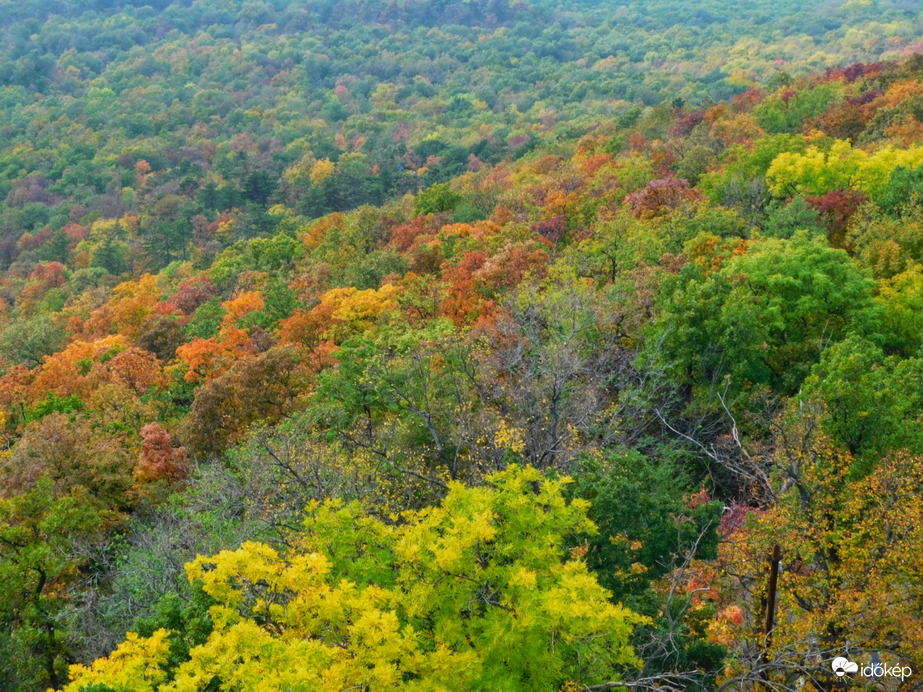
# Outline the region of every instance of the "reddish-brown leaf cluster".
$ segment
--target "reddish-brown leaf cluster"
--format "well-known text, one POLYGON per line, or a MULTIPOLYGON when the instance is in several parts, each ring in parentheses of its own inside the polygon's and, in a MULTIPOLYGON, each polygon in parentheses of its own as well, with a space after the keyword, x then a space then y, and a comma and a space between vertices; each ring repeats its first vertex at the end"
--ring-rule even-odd
POLYGON ((156 422, 145 425, 140 432, 142 439, 142 450, 135 469, 135 477, 139 483, 150 483, 158 480, 177 481, 182 480, 188 473, 185 447, 174 447, 171 435, 156 422))
POLYGON ((625 201, 633 215, 637 218, 647 218, 659 215, 665 211, 676 209, 688 203, 695 202, 704 198, 699 190, 691 188, 688 181, 671 176, 654 180, 650 182, 640 191, 627 196, 625 201))

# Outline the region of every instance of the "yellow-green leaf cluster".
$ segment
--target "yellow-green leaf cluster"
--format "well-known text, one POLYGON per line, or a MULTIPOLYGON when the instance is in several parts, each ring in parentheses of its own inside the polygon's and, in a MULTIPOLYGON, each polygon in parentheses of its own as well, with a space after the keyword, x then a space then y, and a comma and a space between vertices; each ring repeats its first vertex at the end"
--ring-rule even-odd
POLYGON ((629 642, 633 627, 645 620, 612 601, 585 564, 566 551, 565 538, 576 531, 593 532, 584 501, 566 502, 562 491, 567 479, 547 480, 535 469, 515 467, 490 477, 486 486, 470 488, 454 482, 441 505, 403 515, 396 525, 366 516, 356 504, 327 503, 310 506, 304 538, 297 548, 284 554, 264 544, 247 542, 238 550, 195 559, 186 570, 217 603, 210 610, 214 629, 205 644, 195 647, 168 681, 163 631, 146 640, 133 635, 113 655, 86 668, 74 666, 68 692, 77 692, 90 681, 122 689, 134 675, 144 686, 131 689, 189 692, 216 688, 252 692, 362 689, 371 691, 556 690, 566 683, 594 684, 617 680, 621 671, 640 664, 629 642))

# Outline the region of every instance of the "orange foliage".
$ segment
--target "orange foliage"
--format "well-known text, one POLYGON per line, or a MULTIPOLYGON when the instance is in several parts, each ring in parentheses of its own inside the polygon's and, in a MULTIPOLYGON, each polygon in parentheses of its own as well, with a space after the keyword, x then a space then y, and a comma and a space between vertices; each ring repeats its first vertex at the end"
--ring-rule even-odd
POLYGON ((26 407, 30 401, 29 392, 36 373, 23 365, 15 365, 7 370, 0 378, 0 405, 6 411, 14 411, 20 416, 24 416, 26 407))
POLYGON ((262 310, 264 303, 261 293, 258 291, 249 291, 240 294, 236 297, 228 301, 223 302, 222 305, 225 309, 226 313, 222 321, 222 328, 228 328, 235 324, 244 316, 252 312, 262 310))
POLYGON ((29 314, 35 303, 41 300, 49 289, 64 286, 67 282, 64 266, 57 261, 37 265, 30 276, 30 281, 21 292, 18 299, 20 311, 25 314, 29 314))
POLYGON ((108 302, 95 311, 83 325, 83 334, 86 336, 116 333, 124 335, 130 339, 136 338, 144 329, 148 318, 155 313, 162 296, 157 284, 157 276, 150 274, 144 274, 136 281, 126 281, 113 288, 113 295, 108 302))
POLYGON ((248 333, 244 330, 233 326, 222 330, 221 339, 207 339, 197 338, 177 348, 176 355, 188 367, 184 377, 185 381, 194 382, 215 377, 224 373, 235 361, 252 352, 252 346, 248 333))
POLYGON ((892 83, 883 96, 879 97, 876 101, 876 105, 892 108, 896 107, 916 96, 923 94, 923 81, 912 80, 899 80, 892 83))
POLYGON ((43 365, 38 368, 38 372, 29 389, 29 398, 33 403, 44 398, 49 392, 61 397, 73 395, 83 396, 94 388, 94 381, 90 376, 92 370, 104 355, 112 349, 122 350, 128 347, 123 335, 114 335, 90 342, 84 341, 74 341, 61 351, 53 355, 45 357, 43 365))
POLYGON ((174 448, 170 434, 157 423, 151 423, 146 425, 141 429, 142 445, 141 453, 134 471, 135 478, 140 483, 148 483, 163 479, 170 481, 177 481, 182 479, 188 474, 188 465, 186 461, 186 451, 184 447, 174 448))
POLYGON ((605 166, 612 165, 614 160, 611 154, 603 153, 594 154, 586 158, 579 162, 579 167, 581 171, 585 176, 590 177, 605 166))
POLYGON ((505 287, 517 286, 530 271, 540 276, 544 273, 544 268, 547 263, 549 255, 543 248, 521 244, 516 244, 508 246, 486 261, 479 270, 475 271, 473 275, 474 279, 485 287, 489 287, 492 292, 505 287))
POLYGON ((300 343, 304 344, 316 342, 319 337, 316 320, 312 316, 313 311, 300 308, 294 310, 289 317, 280 321, 278 335, 281 342, 288 343, 300 343))
POLYGON ((712 124, 712 134, 726 145, 741 144, 748 143, 762 136, 764 132, 757 124, 749 113, 741 113, 734 116, 716 120, 712 124))
POLYGON ((465 254, 461 261, 453 267, 446 266, 443 271, 443 278, 448 285, 447 296, 440 307, 441 314, 450 318, 458 325, 463 325, 476 318, 484 311, 492 311, 493 307, 492 302, 488 306, 482 295, 478 295, 475 273, 483 267, 489 258, 485 251, 473 251, 465 254))
POLYGON ((302 241, 306 247, 310 250, 317 248, 323 241, 329 231, 335 228, 342 229, 344 223, 346 218, 343 213, 338 212, 329 215, 316 221, 311 225, 306 233, 301 236, 302 241))
POLYGON ((146 351, 132 347, 116 355, 103 364, 93 369, 93 378, 103 382, 112 382, 124 384, 131 388, 136 394, 141 395, 154 386, 161 386, 165 384, 165 379, 160 362, 155 355, 146 351))
POLYGON ((422 215, 413 218, 407 223, 397 226, 393 231, 390 246, 399 252, 405 252, 425 241, 432 238, 432 231, 427 227, 426 218, 422 215))
POLYGON ((884 135, 897 141, 901 146, 906 147, 920 143, 923 139, 923 124, 919 123, 912 117, 908 117, 900 123, 894 123, 885 130, 884 135))
POLYGON ((633 215, 637 218, 649 218, 660 214, 666 210, 676 209, 688 203, 700 201, 703 197, 700 191, 690 187, 688 181, 671 177, 652 180, 643 190, 628 195, 625 200, 633 215))

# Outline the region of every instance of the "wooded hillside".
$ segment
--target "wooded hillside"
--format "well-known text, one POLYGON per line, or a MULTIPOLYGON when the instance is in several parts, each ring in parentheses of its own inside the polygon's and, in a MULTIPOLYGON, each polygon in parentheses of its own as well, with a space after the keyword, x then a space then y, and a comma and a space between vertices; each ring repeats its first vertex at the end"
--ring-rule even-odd
POLYGON ((721 3, 661 2, 589 7, 579 3, 190 3, 112 6, 105 3, 0 3, 0 194, 0 584, 0 690, 95 692, 158 690, 496 690, 749 689, 766 678, 779 689, 829 689, 833 657, 923 668, 923 355, 923 56, 916 55, 922 18, 914 2, 851 2, 838 6, 753 2, 733 12, 721 3), (768 647, 763 631, 770 552, 782 549, 775 624, 768 647))

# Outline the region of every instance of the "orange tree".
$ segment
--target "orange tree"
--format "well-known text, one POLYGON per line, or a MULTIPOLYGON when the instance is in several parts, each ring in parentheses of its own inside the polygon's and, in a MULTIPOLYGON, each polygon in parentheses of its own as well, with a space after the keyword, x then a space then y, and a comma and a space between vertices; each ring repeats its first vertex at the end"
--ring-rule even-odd
POLYGON ((778 682, 802 677, 820 690, 831 680, 830 660, 842 655, 867 665, 874 651, 888 664, 906 663, 918 671, 923 663, 919 645, 923 638, 923 500, 923 458, 899 452, 880 462, 866 477, 849 482, 852 457, 818 432, 807 417, 785 431, 775 461, 780 485, 777 505, 753 518, 722 545, 720 565, 750 615, 738 631, 737 655, 728 670, 731 681, 744 679, 758 669, 778 682), (765 645, 762 634, 768 554, 777 543, 783 550, 776 622, 767 659, 758 658, 765 645))

